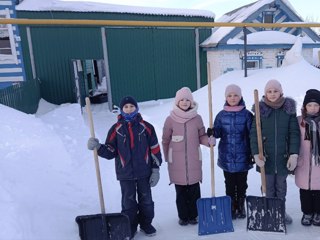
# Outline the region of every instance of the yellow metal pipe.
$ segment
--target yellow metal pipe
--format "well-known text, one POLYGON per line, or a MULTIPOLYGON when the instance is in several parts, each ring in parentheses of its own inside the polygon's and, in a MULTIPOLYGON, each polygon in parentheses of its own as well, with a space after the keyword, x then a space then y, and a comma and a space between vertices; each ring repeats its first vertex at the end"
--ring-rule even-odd
POLYGON ((230 22, 179 22, 157 21, 142 21, 108 20, 94 20, 76 19, 78 20, 70 19, 16 19, 12 18, 4 19, 0 19, 0 24, 6 24, 29 25, 70 25, 103 26, 120 26, 143 27, 211 27, 209 28, 218 27, 251 27, 274 28, 290 27, 295 28, 301 28, 320 27, 320 23, 291 22, 281 23, 248 23, 240 22, 242 23, 230 22))

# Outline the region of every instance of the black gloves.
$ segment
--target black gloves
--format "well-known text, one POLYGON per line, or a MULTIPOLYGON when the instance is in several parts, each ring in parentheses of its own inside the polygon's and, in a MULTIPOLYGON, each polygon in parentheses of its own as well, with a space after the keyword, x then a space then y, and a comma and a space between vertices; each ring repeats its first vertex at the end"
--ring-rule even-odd
POLYGON ((214 135, 214 131, 213 128, 207 128, 207 132, 206 132, 208 137, 210 137, 214 135))

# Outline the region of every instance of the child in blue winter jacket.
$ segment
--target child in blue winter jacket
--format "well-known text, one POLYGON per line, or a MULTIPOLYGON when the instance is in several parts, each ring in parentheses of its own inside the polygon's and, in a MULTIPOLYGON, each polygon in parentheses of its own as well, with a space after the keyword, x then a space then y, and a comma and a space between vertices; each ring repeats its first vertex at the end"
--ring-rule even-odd
POLYGON ((111 159, 115 158, 115 164, 117 179, 119 180, 122 194, 122 212, 130 218, 132 239, 137 231, 138 224, 140 224, 140 230, 150 237, 156 234, 156 230, 151 224, 154 217, 154 203, 152 199, 151 188, 155 186, 159 180, 159 167, 162 161, 160 149, 154 127, 149 123, 143 120, 140 114, 136 100, 130 96, 126 96, 121 101, 119 106, 121 112, 118 116, 118 121, 109 130, 108 135, 104 144, 100 144, 98 139, 92 137, 88 141, 88 149, 92 150, 96 148, 99 156, 107 159, 111 159))
POLYGON ((225 92, 226 101, 223 110, 219 112, 215 119, 213 129, 208 128, 207 133, 209 137, 213 135, 216 138, 221 138, 218 147, 219 151, 218 156, 218 166, 223 170, 225 179, 226 195, 230 196, 232 201, 232 218, 246 218, 245 205, 246 191, 248 186, 247 181, 248 170, 253 167, 250 146, 250 132, 253 116, 251 112, 246 109, 240 87, 232 83, 231 85, 227 86, 225 92))

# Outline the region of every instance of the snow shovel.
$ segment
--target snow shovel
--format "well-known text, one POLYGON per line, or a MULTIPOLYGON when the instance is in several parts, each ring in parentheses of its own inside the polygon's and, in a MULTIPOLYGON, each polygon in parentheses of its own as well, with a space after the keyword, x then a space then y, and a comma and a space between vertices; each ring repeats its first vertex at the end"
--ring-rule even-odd
MULTIPOLYGON (((210 149, 211 171, 211 182, 212 198, 202 198, 197 200, 197 207, 199 219, 198 230, 198 235, 206 235, 219 233, 232 232, 234 231, 232 222, 231 211, 231 199, 229 196, 215 197, 215 191, 214 168, 214 156, 213 147, 211 144, 210 149)), ((209 112, 209 125, 211 129, 213 127, 212 106, 211 82, 210 71, 210 64, 207 62, 208 86, 209 112)))
MULTIPOLYGON (((266 198, 266 187, 265 170, 264 166, 260 167, 261 181, 261 187, 262 197, 252 196, 247 196, 246 200, 247 206, 247 230, 257 231, 276 232, 286 233, 285 216, 285 204, 283 200, 278 198, 266 198)), ((259 153, 259 157, 262 161, 263 157, 263 151, 262 138, 260 116, 259 102, 258 91, 254 90, 255 113, 258 147, 259 153)))
MULTIPOLYGON (((100 204, 101 210, 101 214, 89 215, 81 216, 77 216, 75 220, 77 222, 79 229, 79 233, 81 240, 123 240, 130 239, 131 235, 131 231, 129 217, 121 213, 117 213, 105 214, 105 208, 102 187, 98 155, 97 154, 97 149, 94 149, 94 156, 96 172, 99 194, 100 204)), ((86 107, 90 128, 91 137, 95 137, 92 115, 90 107, 90 101, 88 97, 84 100, 86 100, 86 107)))

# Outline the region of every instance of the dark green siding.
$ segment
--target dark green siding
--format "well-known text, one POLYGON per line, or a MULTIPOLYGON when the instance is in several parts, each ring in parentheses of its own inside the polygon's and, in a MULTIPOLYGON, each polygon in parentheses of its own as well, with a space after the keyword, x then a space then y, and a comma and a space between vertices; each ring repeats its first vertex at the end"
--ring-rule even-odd
MULTIPOLYGON (((129 94, 134 96, 140 101, 173 97, 177 89, 187 86, 196 91, 197 81, 196 77, 195 40, 195 29, 159 28, 139 28, 106 28, 106 34, 111 85, 113 101, 116 105, 122 96, 129 94)), ((57 104, 76 101, 75 88, 71 66, 71 59, 103 59, 103 53, 100 27, 67 27, 57 26, 39 27, 31 26, 31 31, 37 76, 41 82, 41 95, 45 100, 57 104)), ((132 14, 94 13, 54 12, 26 12, 18 11, 18 18, 41 19, 95 19, 157 21, 213 21, 213 19, 201 17, 163 16, 132 14)), ((25 26, 20 26, 26 69, 27 78, 32 78, 25 26)), ((201 77, 201 85, 206 85, 206 56, 205 52, 200 51, 201 77)), ((211 29, 200 29, 200 42, 207 38, 211 33, 211 29)))
MULTIPOLYGON (((75 101, 75 87, 71 70, 71 59, 102 59, 103 55, 101 43, 101 33, 100 28, 88 28, 66 27, 32 27, 31 30, 34 56, 37 76, 40 81, 41 94, 47 101, 58 104, 75 101)), ((31 72, 27 70, 27 75, 31 75, 31 72)))
POLYGON ((196 90, 197 83, 196 74, 196 68, 195 35, 194 30, 155 30, 154 38, 155 46, 154 50, 155 54, 154 64, 155 62, 155 75, 157 90, 157 98, 166 98, 173 97, 178 89, 184 86, 189 86, 191 89, 196 90))
POLYGON ((117 104, 123 95, 131 95, 136 96, 138 101, 154 99, 155 87, 154 77, 153 48, 153 33, 148 29, 107 29, 106 33, 107 37, 111 86, 114 103, 117 104))

